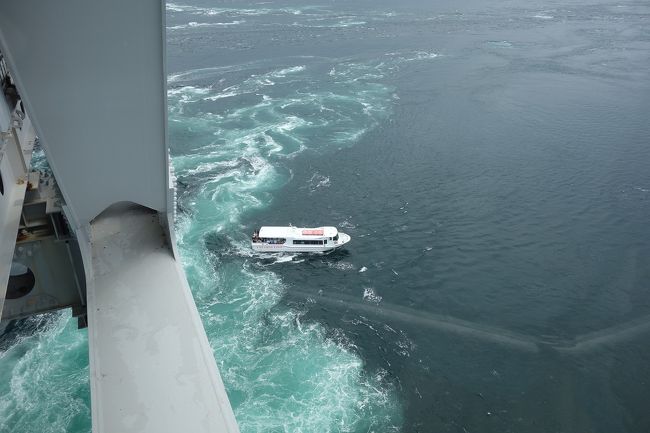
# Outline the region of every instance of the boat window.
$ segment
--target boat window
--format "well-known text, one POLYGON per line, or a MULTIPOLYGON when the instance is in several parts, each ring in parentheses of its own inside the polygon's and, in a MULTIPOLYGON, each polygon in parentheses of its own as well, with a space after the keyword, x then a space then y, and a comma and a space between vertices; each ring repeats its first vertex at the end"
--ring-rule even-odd
POLYGON ((338 232, 337 235, 335 235, 333 239, 336 241, 340 238, 339 237, 338 232))
POLYGON ((283 244, 287 241, 286 240, 285 238, 261 238, 262 242, 264 242, 268 244, 283 244))
POLYGON ((4 187, 2 178, 2 174, 0 171, 0 196, 4 195, 4 187))
POLYGON ((294 240, 293 243, 295 245, 323 245, 324 240, 294 240))

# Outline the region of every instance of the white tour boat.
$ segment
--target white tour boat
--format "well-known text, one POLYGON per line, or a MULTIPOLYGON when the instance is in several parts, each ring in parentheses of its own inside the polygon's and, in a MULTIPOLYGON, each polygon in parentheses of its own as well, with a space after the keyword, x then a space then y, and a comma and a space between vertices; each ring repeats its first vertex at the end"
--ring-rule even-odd
POLYGON ((285 227, 265 226, 254 232, 252 239, 252 246, 253 250, 263 252, 326 252, 331 251, 344 245, 350 241, 350 236, 344 233, 338 232, 337 227, 300 228, 291 226, 285 227))

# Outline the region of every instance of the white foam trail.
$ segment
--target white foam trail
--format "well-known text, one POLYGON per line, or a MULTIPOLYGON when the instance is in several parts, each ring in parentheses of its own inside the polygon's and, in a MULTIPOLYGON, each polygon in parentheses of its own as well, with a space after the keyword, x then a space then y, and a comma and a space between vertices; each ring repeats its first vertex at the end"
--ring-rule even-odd
POLYGON ((225 92, 210 96, 204 98, 204 100, 216 101, 217 100, 231 97, 235 96, 240 95, 240 93, 233 91, 228 91, 230 92, 225 92))
POLYGON ((184 5, 173 3, 166 3, 166 11, 177 13, 187 13, 197 15, 214 16, 218 15, 237 16, 251 16, 274 15, 299 15, 303 14, 303 9, 315 9, 315 7, 306 7, 302 9, 298 8, 263 8, 255 9, 233 8, 214 8, 184 5))
POLYGON ((179 95, 182 97, 186 97, 189 95, 202 95, 207 94, 212 90, 204 87, 188 86, 184 86, 182 87, 172 88, 168 89, 168 95, 171 96, 179 95))
POLYGON ((230 22, 215 22, 211 23, 201 22, 190 22, 186 24, 179 25, 167 27, 167 29, 172 30, 176 30, 192 28, 209 27, 225 27, 243 24, 247 21, 243 20, 237 20, 230 22))
MULTIPOLYGON (((252 94, 258 92, 264 87, 273 86, 277 83, 275 80, 285 78, 289 75, 296 74, 305 70, 306 68, 304 65, 302 65, 274 70, 264 74, 258 75, 253 74, 241 83, 229 86, 223 89, 220 93, 206 97, 205 100, 210 100, 214 101, 220 99, 246 94, 252 94)), ((169 79, 170 81, 179 79, 182 75, 178 73, 169 79)), ((265 97, 264 102, 270 99, 265 97)), ((191 74, 188 71, 186 75, 191 74)))
POLYGON ((174 12, 183 12, 190 11, 196 9, 192 6, 180 5, 173 3, 166 3, 166 10, 174 12))
POLYGON ((280 263, 284 263, 293 261, 295 255, 282 255, 277 257, 274 263, 275 264, 280 263))
POLYGON ((269 75, 276 77, 284 77, 287 75, 305 71, 306 67, 305 65, 299 65, 297 66, 291 67, 278 70, 271 72, 269 75))
POLYGON ((407 61, 428 60, 437 58, 440 55, 434 52, 420 51, 416 51, 411 54, 404 57, 402 57, 403 61, 407 61))
POLYGON ((355 269, 355 268, 354 264, 347 262, 342 261, 340 262, 327 262, 328 267, 336 269, 343 271, 350 271, 355 269))
POLYGON ((217 77, 221 80, 223 79, 223 75, 234 72, 239 72, 258 68, 265 62, 261 60, 238 64, 191 69, 190 70, 173 73, 168 75, 168 83, 175 83, 181 81, 187 81, 192 82, 198 80, 212 79, 217 77))
POLYGON ((367 23, 366 21, 356 20, 343 20, 328 24, 307 24, 296 22, 292 23, 292 26, 296 27, 311 28, 345 28, 349 27, 366 25, 367 23))

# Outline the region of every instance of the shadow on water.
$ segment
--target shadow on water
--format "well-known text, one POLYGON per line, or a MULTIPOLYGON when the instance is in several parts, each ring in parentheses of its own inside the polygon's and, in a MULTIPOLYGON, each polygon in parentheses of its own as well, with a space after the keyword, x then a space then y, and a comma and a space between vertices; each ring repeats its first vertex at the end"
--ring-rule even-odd
POLYGON ((650 332, 650 314, 607 328, 566 339, 532 336, 497 327, 455 318, 451 316, 432 313, 385 302, 373 303, 359 300, 351 296, 339 293, 332 295, 320 292, 316 294, 292 288, 286 296, 301 299, 315 307, 321 306, 348 311, 353 311, 360 315, 372 316, 382 321, 396 321, 414 326, 443 332, 507 346, 517 350, 534 353, 549 349, 568 354, 580 355, 634 339, 650 332))
MULTIPOLYGON (((519 351, 531 353, 545 352, 549 350, 570 355, 581 355, 592 352, 640 337, 650 332, 650 315, 644 315, 628 321, 596 331, 568 338, 552 336, 536 336, 484 324, 456 318, 449 315, 437 314, 382 301, 377 302, 360 299, 344 293, 328 293, 320 290, 316 294, 290 286, 285 296, 287 300, 296 300, 312 308, 325 307, 337 310, 351 311, 358 315, 373 317, 379 321, 397 322, 485 342, 506 346, 519 351)), ((223 233, 212 232, 205 236, 205 246, 220 263, 246 260, 260 269, 271 269, 289 264, 296 264, 315 271, 325 271, 329 268, 342 264, 352 255, 345 247, 325 253, 261 253, 250 250, 248 240, 238 241, 223 233)), ((23 328, 37 325, 22 322, 14 326, 23 328)), ((5 338, 4 333, 0 343, 1 350, 5 338)), ((8 328, 5 334, 14 335, 8 328)))

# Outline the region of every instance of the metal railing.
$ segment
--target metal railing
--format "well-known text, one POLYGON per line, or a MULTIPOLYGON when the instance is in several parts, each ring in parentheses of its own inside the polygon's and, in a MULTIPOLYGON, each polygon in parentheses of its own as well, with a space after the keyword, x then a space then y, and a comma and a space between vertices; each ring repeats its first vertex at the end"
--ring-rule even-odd
MULTIPOLYGON (((6 61, 2 52, 0 50, 0 96, 3 94, 11 110, 12 109, 16 108, 16 105, 20 99, 20 97, 17 91, 15 84, 8 67, 6 61)), ((24 117, 24 115, 20 118, 24 117)))
POLYGON ((0 54, 0 85, 4 89, 5 85, 8 84, 10 79, 8 70, 4 57, 4 56, 1 51, 0 54))

